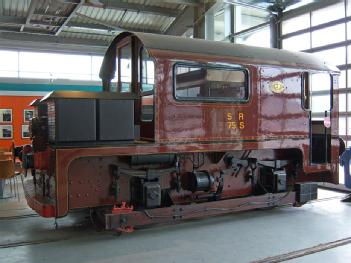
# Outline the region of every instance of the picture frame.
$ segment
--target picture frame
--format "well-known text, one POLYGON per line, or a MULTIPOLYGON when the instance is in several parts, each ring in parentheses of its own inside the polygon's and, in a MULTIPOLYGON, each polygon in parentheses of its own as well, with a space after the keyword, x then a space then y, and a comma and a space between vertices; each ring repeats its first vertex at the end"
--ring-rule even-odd
POLYGON ((30 109, 24 109, 23 116, 25 124, 26 123, 28 123, 34 116, 34 110, 30 109))
POLYGON ((23 126, 22 124, 21 135, 22 133, 22 138, 25 139, 30 138, 30 136, 29 125, 25 124, 23 126))
POLYGON ((0 125, 0 139, 13 139, 13 126, 11 125, 0 125))
POLYGON ((0 123, 12 123, 13 118, 12 109, 0 109, 0 123))

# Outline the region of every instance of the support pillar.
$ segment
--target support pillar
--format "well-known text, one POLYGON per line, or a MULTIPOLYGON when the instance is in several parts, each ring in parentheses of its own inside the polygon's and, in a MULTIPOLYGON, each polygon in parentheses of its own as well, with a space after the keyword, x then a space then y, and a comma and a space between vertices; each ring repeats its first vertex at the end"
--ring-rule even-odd
POLYGON ((193 37, 196 38, 200 38, 205 39, 206 35, 206 27, 205 22, 206 24, 205 16, 206 12, 217 2, 213 0, 208 0, 210 1, 204 1, 204 3, 194 8, 194 22, 193 33, 194 31, 193 37))
POLYGON ((282 48, 281 37, 281 18, 282 12, 280 11, 276 14, 272 15, 271 19, 270 20, 270 29, 271 35, 270 44, 271 48, 277 48, 281 49, 282 48))

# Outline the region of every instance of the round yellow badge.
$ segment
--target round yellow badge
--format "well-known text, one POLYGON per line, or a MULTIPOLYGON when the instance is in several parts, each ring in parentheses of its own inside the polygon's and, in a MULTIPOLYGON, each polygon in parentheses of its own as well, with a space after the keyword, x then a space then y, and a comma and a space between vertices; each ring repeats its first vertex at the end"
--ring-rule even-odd
POLYGON ((279 81, 275 81, 270 83, 270 88, 272 92, 276 93, 280 93, 284 92, 284 90, 285 88, 283 83, 279 81))

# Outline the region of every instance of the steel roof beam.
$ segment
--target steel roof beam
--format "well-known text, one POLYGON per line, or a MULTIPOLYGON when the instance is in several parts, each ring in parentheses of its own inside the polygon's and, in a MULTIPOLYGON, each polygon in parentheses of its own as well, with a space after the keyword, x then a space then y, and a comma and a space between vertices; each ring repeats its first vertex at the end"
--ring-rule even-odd
POLYGON ((167 29, 165 33, 165 34, 170 35, 183 35, 188 29, 189 28, 193 26, 194 16, 194 7, 188 6, 183 11, 172 23, 167 29))
MULTIPOLYGON (((163 0, 164 3, 178 4, 192 6, 197 6, 204 3, 202 2, 204 1, 199 0, 163 0)), ((156 0, 155 2, 160 2, 156 0)))
POLYGON ((86 2, 85 5, 90 6, 101 8, 132 11, 130 12, 147 13, 157 15, 172 17, 176 17, 177 16, 179 12, 177 9, 167 8, 157 6, 153 6, 137 4, 129 3, 120 1, 110 0, 100 0, 101 5, 91 2, 86 2))
POLYGON ((22 18, 13 16, 0 16, 0 24, 3 25, 18 25, 16 26, 24 25, 26 22, 26 18, 22 18))
MULTIPOLYGON (((131 31, 149 33, 161 33, 160 31, 147 29, 140 29, 131 27, 121 26, 123 27, 106 22, 101 21, 91 17, 85 15, 78 12, 76 12, 76 15, 97 24, 101 26, 104 26, 111 29, 119 31, 131 31)), ((85 23, 81 23, 81 24, 83 27, 85 23)), ((76 25, 78 24, 77 22, 76 25)))
POLYGON ((29 25, 30 23, 31 18, 34 13, 35 10, 38 3, 38 0, 31 0, 28 10, 27 16, 26 19, 25 24, 22 25, 20 29, 20 31, 21 33, 24 29, 25 25, 29 25))
POLYGON ((45 50, 53 52, 58 51, 81 53, 85 54, 90 53, 103 55, 108 47, 108 42, 100 40, 86 39, 64 38, 47 34, 35 34, 24 32, 0 32, 0 48, 28 50, 45 50))
POLYGON ((57 30, 55 33, 55 36, 59 35, 60 33, 68 23, 73 16, 74 16, 76 11, 82 6, 85 1, 84 0, 80 0, 72 10, 71 12, 62 24, 57 30))
MULTIPOLYGON (((85 29, 99 30, 116 31, 133 31, 137 32, 156 33, 161 33, 160 31, 154 30, 133 28, 131 27, 119 27, 112 24, 107 23, 96 20, 87 16, 81 14, 77 12, 76 15, 79 16, 84 16, 86 19, 91 21, 91 23, 81 22, 77 22, 71 21, 66 24, 65 27, 77 27, 85 29)), ((10 16, 0 16, 0 26, 21 26, 25 24, 25 18, 14 17, 10 16)), ((47 22, 41 21, 32 21, 32 24, 39 25, 55 27, 61 27, 61 25, 57 25, 51 24, 47 22)))

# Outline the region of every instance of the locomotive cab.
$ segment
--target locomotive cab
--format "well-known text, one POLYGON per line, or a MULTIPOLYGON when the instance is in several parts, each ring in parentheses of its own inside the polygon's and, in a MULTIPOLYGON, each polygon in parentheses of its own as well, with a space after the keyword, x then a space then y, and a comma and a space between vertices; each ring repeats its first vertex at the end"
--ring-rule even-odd
POLYGON ((121 94, 131 94, 135 96, 134 108, 135 130, 135 138, 152 142, 155 138, 155 95, 154 91, 155 87, 155 66, 154 59, 149 55, 148 51, 137 37, 130 35, 122 35, 113 41, 109 48, 105 57, 100 73, 103 84, 103 91, 121 94))

